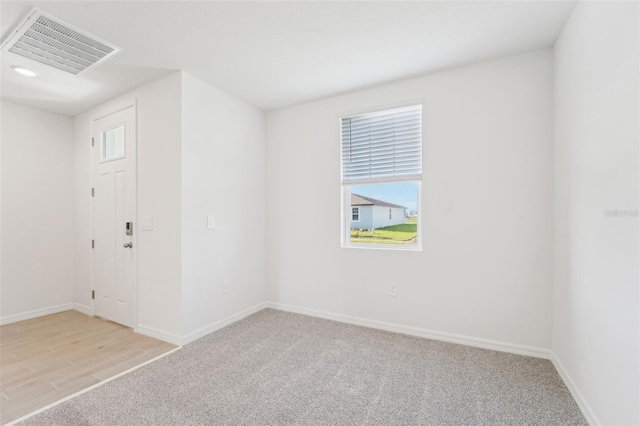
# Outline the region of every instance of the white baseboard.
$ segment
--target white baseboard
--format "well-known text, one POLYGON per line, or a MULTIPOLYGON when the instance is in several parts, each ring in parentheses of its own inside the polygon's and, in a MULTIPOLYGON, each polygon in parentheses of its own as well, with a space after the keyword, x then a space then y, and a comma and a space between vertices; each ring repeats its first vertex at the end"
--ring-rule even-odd
POLYGON ((74 303, 73 305, 75 310, 86 315, 93 316, 93 310, 91 307, 77 303, 74 303))
POLYGON ((178 346, 182 346, 182 339, 180 335, 175 334, 166 332, 166 331, 142 324, 138 324, 138 326, 133 331, 150 337, 170 343, 178 346))
POLYGON ((593 426, 600 425, 602 424, 589 404, 569 374, 564 366, 557 357, 555 353, 552 352, 551 357, 551 361, 570 392, 588 423, 593 426))
POLYGON ((247 316, 257 312, 267 307, 267 303, 263 302, 244 310, 215 322, 185 335, 182 341, 183 345, 190 343, 239 320, 247 316))
POLYGON ((171 333, 149 326, 142 324, 138 324, 134 331, 147 336, 151 337, 179 346, 183 346, 222 328, 235 322, 245 317, 261 310, 267 307, 267 303, 263 302, 246 309, 235 314, 229 316, 185 335, 181 336, 171 333))
POLYGON ((39 309, 34 310, 22 313, 5 316, 0 318, 0 324, 3 325, 38 317, 75 309, 74 303, 68 303, 55 306, 39 309))
POLYGON ((393 332, 459 344, 539 358, 551 359, 551 351, 548 349, 509 343, 432 330, 416 327, 368 319, 312 309, 272 302, 268 302, 267 307, 279 310, 302 314, 335 321, 393 332))

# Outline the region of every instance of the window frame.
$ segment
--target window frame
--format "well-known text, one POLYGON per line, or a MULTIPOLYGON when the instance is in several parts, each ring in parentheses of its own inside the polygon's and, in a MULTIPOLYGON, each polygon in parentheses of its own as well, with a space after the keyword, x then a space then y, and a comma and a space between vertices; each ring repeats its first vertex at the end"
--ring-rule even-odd
POLYGON ((413 106, 421 106, 420 124, 421 153, 420 160, 421 168, 424 169, 424 99, 414 99, 409 101, 346 112, 337 116, 337 131, 340 150, 340 180, 341 202, 341 248, 349 248, 375 250, 423 251, 422 239, 423 235, 422 222, 422 172, 420 178, 410 177, 405 178, 397 177, 364 179, 348 183, 343 183, 342 178, 343 174, 342 137, 342 120, 356 116, 413 106), (366 185, 397 184, 403 183, 416 184, 416 200, 417 210, 416 214, 417 232, 415 245, 358 243, 351 243, 351 188, 366 185))

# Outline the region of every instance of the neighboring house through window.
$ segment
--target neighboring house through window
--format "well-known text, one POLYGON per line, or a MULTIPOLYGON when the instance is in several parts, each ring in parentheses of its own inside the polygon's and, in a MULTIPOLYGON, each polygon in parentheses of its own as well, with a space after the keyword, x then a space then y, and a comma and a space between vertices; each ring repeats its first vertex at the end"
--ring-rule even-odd
POLYGON ((420 197, 422 174, 422 105, 411 105, 349 116, 341 118, 341 179, 344 204, 342 242, 344 247, 378 247, 398 249, 413 249, 421 247, 420 234, 420 197))

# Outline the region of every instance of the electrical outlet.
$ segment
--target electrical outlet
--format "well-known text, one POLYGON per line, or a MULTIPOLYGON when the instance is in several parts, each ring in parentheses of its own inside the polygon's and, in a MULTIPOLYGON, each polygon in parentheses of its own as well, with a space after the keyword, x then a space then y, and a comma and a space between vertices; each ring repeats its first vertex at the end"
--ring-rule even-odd
POLYGON ((229 292, 229 280, 227 279, 223 279, 222 282, 222 292, 225 293, 229 292))
POLYGON ((397 287, 396 283, 392 282, 390 282, 388 288, 388 295, 394 297, 398 296, 397 295, 397 287))
POLYGON ((215 216, 213 215, 208 215, 207 218, 207 227, 210 229, 215 228, 215 216))

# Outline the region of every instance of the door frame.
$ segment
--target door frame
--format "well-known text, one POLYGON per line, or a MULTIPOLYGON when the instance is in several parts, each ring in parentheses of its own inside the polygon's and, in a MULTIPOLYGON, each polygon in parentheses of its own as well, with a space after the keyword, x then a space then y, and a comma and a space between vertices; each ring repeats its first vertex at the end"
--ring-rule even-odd
MULTIPOLYGON (((135 187, 133 187, 135 203, 134 208, 135 212, 134 217, 135 222, 134 231, 135 243, 131 249, 134 253, 135 260, 133 278, 133 299, 132 303, 133 309, 133 330, 136 331, 138 327, 138 298, 139 250, 138 252, 140 229, 140 225, 138 203, 139 205, 138 174, 139 163, 138 156, 138 125, 137 98, 133 97, 125 100, 112 103, 110 102, 98 108, 96 112, 89 117, 89 128, 91 144, 89 151, 89 162, 90 188, 95 188, 95 177, 97 165, 96 160, 96 155, 94 149, 99 148, 99 144, 92 142, 95 135, 95 124, 98 120, 125 110, 129 108, 133 108, 133 141, 135 157, 135 187)), ((93 248, 90 248, 90 289, 92 293, 96 290, 95 285, 95 261, 93 248)), ((94 197, 90 195, 90 216, 89 221, 91 238, 94 239, 94 197)), ((91 315, 95 316, 95 300, 91 297, 91 315)))

